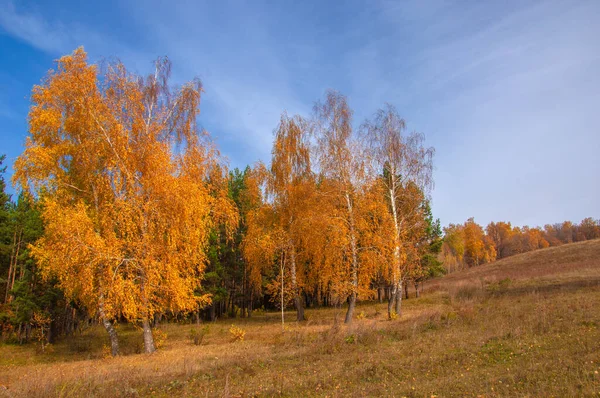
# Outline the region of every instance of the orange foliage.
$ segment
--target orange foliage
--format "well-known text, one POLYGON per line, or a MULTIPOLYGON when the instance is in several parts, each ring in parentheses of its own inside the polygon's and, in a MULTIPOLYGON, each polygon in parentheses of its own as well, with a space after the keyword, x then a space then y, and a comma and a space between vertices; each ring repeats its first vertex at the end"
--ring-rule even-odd
POLYGON ((196 123, 202 90, 198 80, 188 83, 171 93, 168 83, 170 64, 165 60, 158 60, 154 74, 145 79, 128 73, 122 63, 111 64, 102 75, 96 66, 87 63, 86 53, 81 48, 58 61, 58 70, 49 72, 44 82, 33 90, 26 150, 16 161, 15 181, 42 199, 44 206, 43 217, 46 227, 45 236, 31 249, 45 276, 55 275, 68 296, 81 302, 92 314, 101 309, 108 319, 123 316, 129 320, 150 319, 154 313, 190 311, 210 302, 210 296, 195 296, 194 290, 199 287, 207 258, 205 250, 210 230, 216 223, 225 223, 232 232, 238 217, 229 198, 218 153, 204 134, 199 134, 196 123))

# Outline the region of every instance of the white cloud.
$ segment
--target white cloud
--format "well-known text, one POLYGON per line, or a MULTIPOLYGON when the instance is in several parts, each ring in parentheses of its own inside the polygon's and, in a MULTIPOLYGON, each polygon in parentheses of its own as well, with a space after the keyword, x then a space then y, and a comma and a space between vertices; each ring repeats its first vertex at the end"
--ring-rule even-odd
POLYGON ((126 38, 121 38, 117 40, 105 26, 90 27, 76 22, 65 23, 52 17, 45 13, 41 13, 37 8, 18 8, 12 0, 0 0, 0 28, 5 30, 10 35, 23 41, 36 48, 52 55, 62 55, 70 53, 78 47, 83 46, 93 59, 101 57, 117 57, 130 64, 140 65, 145 64, 150 65, 150 61, 157 57, 154 55, 148 56, 139 51, 133 46, 128 44, 126 38))
POLYGON ((81 26, 75 25, 71 25, 67 26, 59 21, 49 21, 38 13, 32 10, 18 10, 15 5, 11 0, 3 0, 0 9, 0 26, 9 34, 20 39, 41 50, 51 53, 66 53, 83 44, 83 39, 88 40, 99 41, 100 37, 87 30, 81 26))
POLYGON ((0 9, 0 26, 10 34, 42 50, 50 52, 59 52, 64 50, 69 41, 69 37, 65 32, 65 28, 60 23, 53 26, 49 25, 41 16, 34 14, 29 14, 18 11, 12 1, 7 0, 2 2, 0 9))

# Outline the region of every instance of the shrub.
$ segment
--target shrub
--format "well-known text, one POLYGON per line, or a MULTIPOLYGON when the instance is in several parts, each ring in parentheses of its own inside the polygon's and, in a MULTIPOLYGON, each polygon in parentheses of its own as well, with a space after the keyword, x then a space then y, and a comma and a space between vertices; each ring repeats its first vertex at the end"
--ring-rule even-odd
POLYGON ((189 334, 189 338, 195 346, 196 345, 201 345, 203 341, 204 337, 205 337, 209 330, 209 326, 207 325, 202 328, 193 328, 191 329, 189 334))
POLYGON ((231 325, 229 332, 232 336, 232 341, 234 342, 239 341, 243 341, 245 336, 246 331, 234 325, 231 325))
POLYGON ((513 281, 509 278, 505 278, 495 283, 489 285, 487 290, 493 293, 499 293, 506 292, 509 288, 513 281))
POLYGON ((264 307, 264 306, 259 307, 261 308, 257 308, 251 311, 255 315, 265 315, 266 311, 264 307))
POLYGON ((159 329, 155 329, 153 333, 153 336, 156 348, 158 349, 164 346, 164 344, 167 338, 167 333, 159 329))
POLYGON ((105 344, 103 344, 102 348, 101 357, 105 359, 111 358, 112 357, 112 353, 111 348, 109 345, 105 344))

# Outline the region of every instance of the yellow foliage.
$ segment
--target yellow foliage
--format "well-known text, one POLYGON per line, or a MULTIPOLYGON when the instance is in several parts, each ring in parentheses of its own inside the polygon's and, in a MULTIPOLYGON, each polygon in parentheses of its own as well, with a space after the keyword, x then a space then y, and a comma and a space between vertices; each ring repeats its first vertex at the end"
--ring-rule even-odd
POLYGON ((160 329, 154 329, 153 334, 154 343, 155 343, 157 349, 163 347, 166 341, 168 336, 167 333, 160 329))
POLYGON ((101 357, 104 359, 112 358, 111 348, 109 345, 105 344, 102 347, 102 352, 101 357))
POLYGON ((129 74, 121 63, 112 65, 101 76, 96 66, 88 64, 86 54, 81 48, 59 60, 57 70, 50 72, 42 84, 33 88, 26 150, 16 161, 14 182, 42 199, 45 234, 31 249, 45 277, 56 276, 67 296, 80 302, 94 315, 101 309, 108 319, 123 316, 130 320, 152 317, 155 312, 173 312, 190 311, 210 303, 210 295, 198 297, 193 292, 200 287, 207 259, 206 250, 211 229, 219 223, 230 235, 239 221, 234 204, 227 195, 226 172, 207 134, 200 134, 196 124, 202 89, 198 81, 185 84, 175 92, 168 92, 169 65, 165 60, 158 60, 155 73, 145 79, 129 74))
POLYGON ((242 329, 234 325, 231 325, 229 332, 232 336, 232 341, 234 342, 239 341, 243 341, 246 333, 245 330, 242 329))

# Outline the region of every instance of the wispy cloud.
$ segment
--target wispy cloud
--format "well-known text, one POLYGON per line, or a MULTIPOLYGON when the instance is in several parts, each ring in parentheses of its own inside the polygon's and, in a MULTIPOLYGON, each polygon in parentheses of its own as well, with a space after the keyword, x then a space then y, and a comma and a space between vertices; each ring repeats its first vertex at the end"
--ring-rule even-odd
POLYGON ((35 6, 16 3, 12 0, 0 0, 0 34, 3 29, 8 34, 42 51, 54 56, 59 56, 72 52, 76 47, 84 46, 88 52, 95 59, 102 57, 117 57, 135 65, 149 65, 155 55, 145 54, 127 41, 125 37, 114 37, 109 26, 104 25, 101 23, 96 26, 91 26, 74 21, 64 22, 53 15, 35 6))
POLYGON ((0 26, 9 34, 20 39, 41 50, 53 53, 63 53, 69 51, 82 44, 83 38, 88 39, 94 35, 81 26, 67 26, 58 21, 54 22, 50 22, 40 14, 32 10, 28 11, 18 9, 12 1, 5 0, 0 3, 0 26))
MULTIPOLYGON (((220 4, 200 4, 178 9, 165 9, 153 4, 136 13, 136 23, 149 30, 156 26, 161 26, 151 37, 157 47, 168 53, 175 65, 177 77, 185 79, 197 75, 204 81, 205 91, 201 121, 215 135, 223 150, 235 166, 242 166, 258 159, 269 160, 272 141, 272 133, 278 122, 282 111, 307 113, 312 105, 299 98, 293 87, 295 77, 290 69, 289 59, 283 59, 287 43, 272 31, 272 15, 268 15, 265 8, 226 3, 220 4), (164 24, 165 20, 178 22, 164 24), (235 14, 229 11, 236 7, 235 14)), ((295 49, 297 57, 303 52, 310 53, 311 47, 300 44, 295 49)), ((140 10, 135 3, 129 3, 130 7, 140 10)), ((292 39, 289 44, 295 45, 292 39)))

